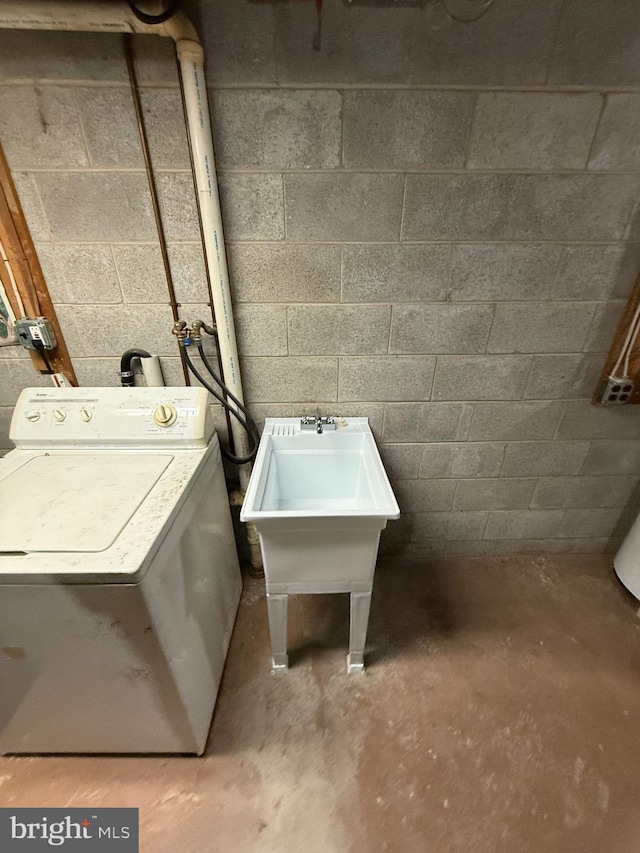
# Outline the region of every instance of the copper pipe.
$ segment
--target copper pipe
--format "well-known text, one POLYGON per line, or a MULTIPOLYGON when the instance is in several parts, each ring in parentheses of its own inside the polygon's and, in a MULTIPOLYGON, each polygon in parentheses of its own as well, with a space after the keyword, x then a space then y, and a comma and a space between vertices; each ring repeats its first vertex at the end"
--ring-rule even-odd
MULTIPOLYGON (((123 38, 124 52, 140 140, 149 187, 152 205, 169 295, 169 300, 174 322, 180 321, 179 304, 176 297, 172 273, 169 260, 167 243, 159 203, 159 198, 151 158, 146 128, 144 121, 137 78, 131 45, 132 34, 125 34, 123 38)), ((186 385, 190 385, 189 373, 184 363, 182 363, 183 372, 186 385)))

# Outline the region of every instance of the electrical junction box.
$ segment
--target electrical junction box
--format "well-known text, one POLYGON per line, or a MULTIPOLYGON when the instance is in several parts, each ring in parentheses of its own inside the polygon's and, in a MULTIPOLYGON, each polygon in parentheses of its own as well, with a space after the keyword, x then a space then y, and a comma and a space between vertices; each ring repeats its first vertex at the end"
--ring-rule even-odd
POLYGON ((55 334, 49 320, 44 317, 36 317, 34 318, 21 318, 15 321, 15 331, 21 345, 26 349, 37 350, 42 348, 46 350, 51 350, 55 348, 57 344, 55 334))
POLYGON ((613 375, 608 375, 602 382, 598 392, 598 401, 603 404, 616 405, 628 403, 634 388, 634 381, 628 376, 621 377, 613 375))

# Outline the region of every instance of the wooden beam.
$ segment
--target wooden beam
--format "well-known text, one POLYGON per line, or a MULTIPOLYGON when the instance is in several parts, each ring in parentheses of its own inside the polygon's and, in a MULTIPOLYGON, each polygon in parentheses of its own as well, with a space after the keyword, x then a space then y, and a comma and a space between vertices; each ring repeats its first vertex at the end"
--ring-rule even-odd
MULTIPOLYGON (((24 304, 25 310, 31 316, 44 316, 50 321, 56 336, 57 344, 56 348, 47 352, 48 359, 54 371, 63 374, 71 385, 77 385, 76 376, 45 280, 4 152, 0 145, 0 238, 7 253, 20 296, 24 304)), ((46 366, 38 351, 29 351, 36 370, 45 371, 46 366)), ((7 294, 13 309, 17 312, 17 306, 9 288, 7 294)))
MULTIPOLYGON (((603 369, 592 399, 593 404, 597 404, 601 402, 598 395, 603 381, 611 374, 621 351, 628 331, 636 310, 640 302, 640 276, 639 276, 630 295, 619 323, 603 369)), ((634 404, 640 404, 640 334, 630 354, 628 375, 634 382, 634 390, 629 400, 625 405, 634 404)), ((622 371, 622 364, 617 371, 618 376, 622 371)))

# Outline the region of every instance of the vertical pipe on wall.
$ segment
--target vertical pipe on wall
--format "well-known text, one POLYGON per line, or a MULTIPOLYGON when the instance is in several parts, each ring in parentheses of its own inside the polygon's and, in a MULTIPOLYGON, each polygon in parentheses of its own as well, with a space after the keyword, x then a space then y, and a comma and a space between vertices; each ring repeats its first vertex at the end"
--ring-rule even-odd
MULTIPOLYGON (((206 263, 209 270, 214 308, 218 332, 220 354, 224 369, 224 380, 229 389, 240 401, 244 402, 232 307, 218 190, 216 178, 213 142, 204 69, 204 58, 202 46, 193 40, 181 39, 176 44, 183 87, 187 129, 192 153, 197 202, 201 220, 206 263)), ((250 453, 248 435, 234 417, 231 424, 236 455, 243 457, 250 453)), ((240 488, 245 491, 250 475, 250 466, 240 466, 240 488)))
MULTIPOLYGON (((180 320, 179 311, 168 253, 168 249, 151 157, 141 101, 131 42, 133 36, 126 33, 123 37, 124 53, 138 130, 148 183, 165 276, 169 295, 169 300, 174 322, 180 320)), ((183 362, 183 372, 186 385, 190 385, 190 375, 183 362)))

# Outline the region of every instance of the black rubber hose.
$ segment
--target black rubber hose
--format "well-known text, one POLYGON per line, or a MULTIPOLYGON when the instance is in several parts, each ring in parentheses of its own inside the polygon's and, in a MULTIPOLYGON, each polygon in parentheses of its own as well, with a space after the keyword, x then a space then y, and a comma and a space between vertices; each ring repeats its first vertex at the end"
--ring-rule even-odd
POLYGON ((163 12, 156 15, 153 15, 146 13, 137 7, 133 0, 128 0, 128 5, 139 20, 149 25, 155 25, 163 23, 175 14, 181 4, 182 0, 174 0, 163 12))
POLYGON ((152 356, 147 350, 136 348, 126 350, 121 357, 120 367, 121 383, 122 387, 132 387, 134 384, 134 374, 132 368, 132 362, 134 358, 148 358, 152 356))
POLYGON ((207 371, 222 390, 225 398, 229 397, 244 414, 252 432, 253 436, 257 436, 258 440, 260 435, 259 430, 252 416, 240 401, 227 387, 216 374, 206 356, 204 352, 203 346, 200 342, 197 346, 200 357, 207 371))
MULTIPOLYGON (((226 401, 202 376, 192 362, 186 347, 181 347, 180 350, 183 361, 196 379, 233 415, 253 440, 253 447, 251 453, 245 457, 238 457, 227 451, 220 444, 221 454, 226 460, 237 465, 242 465, 253 461, 257 453, 259 441, 259 432, 254 420, 241 403, 235 403, 246 416, 247 420, 242 417, 237 410, 226 401)), ((230 393, 216 376, 216 381, 230 397, 230 393)))

